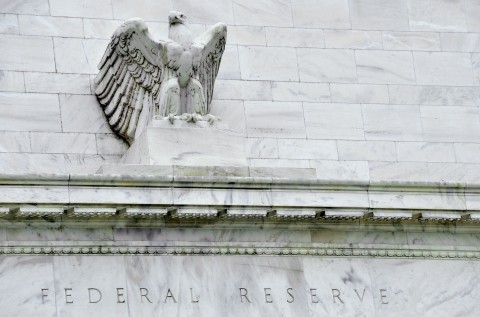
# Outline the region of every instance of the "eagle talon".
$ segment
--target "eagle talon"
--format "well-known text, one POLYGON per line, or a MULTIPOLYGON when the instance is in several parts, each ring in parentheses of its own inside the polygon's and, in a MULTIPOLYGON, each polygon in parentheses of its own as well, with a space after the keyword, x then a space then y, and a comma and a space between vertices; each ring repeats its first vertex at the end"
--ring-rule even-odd
POLYGON ((178 116, 178 119, 183 120, 187 122, 188 122, 192 121, 192 115, 188 113, 183 113, 182 115, 178 116))
POLYGON ((199 121, 203 121, 203 116, 197 113, 193 113, 195 114, 192 114, 192 121, 195 123, 199 121))

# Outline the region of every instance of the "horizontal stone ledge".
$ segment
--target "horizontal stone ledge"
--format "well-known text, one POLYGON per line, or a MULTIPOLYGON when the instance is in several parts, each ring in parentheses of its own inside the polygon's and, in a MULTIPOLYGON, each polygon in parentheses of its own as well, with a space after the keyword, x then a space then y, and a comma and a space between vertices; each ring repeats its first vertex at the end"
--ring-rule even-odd
POLYGON ((459 192, 464 192, 480 193, 480 183, 464 182, 454 182, 444 181, 440 182, 420 181, 382 180, 371 180, 367 181, 357 180, 347 180, 341 179, 337 180, 316 178, 317 179, 270 177, 200 176, 144 175, 89 174, 10 174, 0 174, 0 185, 33 185, 56 186, 87 186, 136 187, 207 187, 214 188, 218 187, 225 188, 286 188, 290 187, 331 188, 341 189, 387 191, 393 189, 397 190, 419 192, 426 191, 459 192))
POLYGON ((157 206, 107 206, 103 205, 69 206, 41 204, 39 205, 22 205, 0 206, 0 219, 7 220, 26 220, 41 217, 59 218, 63 220, 74 219, 106 219, 113 218, 117 219, 130 218, 158 218, 180 222, 190 219, 236 220, 249 219, 260 219, 264 222, 286 221, 290 220, 316 222, 363 220, 373 222, 397 222, 401 221, 410 222, 459 222, 480 224, 480 212, 468 212, 460 210, 439 211, 423 210, 379 209, 331 208, 311 207, 307 208, 303 207, 296 208, 286 207, 264 207, 234 206, 230 207, 220 206, 165 206, 161 205, 157 206))

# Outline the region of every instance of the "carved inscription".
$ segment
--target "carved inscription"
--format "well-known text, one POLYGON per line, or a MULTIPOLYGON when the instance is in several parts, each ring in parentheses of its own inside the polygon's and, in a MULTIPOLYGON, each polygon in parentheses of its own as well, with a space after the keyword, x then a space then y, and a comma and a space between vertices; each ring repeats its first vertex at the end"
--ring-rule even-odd
MULTIPOLYGON (((289 287, 282 290, 269 287, 264 287, 260 289, 256 289, 244 287, 237 288, 238 299, 238 303, 243 304, 271 304, 278 303, 282 301, 291 304, 303 296, 310 304, 332 304, 337 305, 360 304, 364 302, 366 296, 382 305, 388 305, 391 299, 391 295, 387 288, 373 290, 366 288, 356 288, 346 289, 341 287, 328 289, 327 293, 325 289, 310 288, 306 290, 300 290, 289 287)), ((170 288, 165 289, 155 296, 150 293, 148 288, 140 287, 132 294, 127 294, 126 288, 120 287, 113 289, 102 289, 92 287, 85 289, 62 288, 64 304, 72 304, 76 302, 76 295, 84 291, 89 304, 97 304, 103 301, 105 292, 115 292, 116 304, 125 304, 130 300, 134 300, 144 304, 160 303, 169 304, 178 304, 183 302, 179 298, 188 298, 187 302, 197 304, 200 302, 200 291, 193 288, 186 290, 175 291, 170 288)), ((41 304, 46 304, 50 296, 55 297, 54 292, 50 292, 49 288, 41 288, 40 293, 41 304)), ((209 295, 202 293, 202 297, 209 295)), ((235 298, 235 296, 230 296, 227 298, 235 298)))
MULTIPOLYGON (((385 305, 389 304, 389 295, 386 289, 379 289, 378 292, 367 290, 366 288, 360 289, 352 289, 346 290, 338 288, 332 288, 330 293, 331 295, 327 298, 320 298, 317 288, 310 288, 308 291, 308 295, 310 303, 315 304, 328 301, 338 305, 347 304, 346 296, 346 292, 351 292, 357 296, 359 304, 363 302, 366 294, 369 294, 375 300, 379 301, 379 303, 385 305)), ((250 294, 248 288, 243 287, 239 289, 239 303, 264 303, 269 304, 274 303, 274 298, 272 292, 272 288, 263 288, 264 299, 255 298, 250 294)), ((290 304, 294 302, 298 292, 297 292, 292 288, 287 288, 285 291, 286 299, 285 301, 290 304)))
MULTIPOLYGON (((86 292, 89 304, 95 304, 100 303, 103 299, 103 295, 106 290, 102 290, 92 287, 85 290, 69 288, 63 288, 64 300, 65 304, 71 304, 75 303, 75 292, 86 292)), ((171 303, 175 304, 179 303, 177 293, 174 293, 169 287, 165 292, 163 297, 154 299, 147 288, 139 288, 138 290, 137 299, 142 303, 153 303, 154 301, 165 303, 171 303)), ((114 290, 116 293, 116 303, 121 304, 126 303, 128 299, 126 291, 124 288, 117 288, 114 290)), ((200 296, 192 287, 189 290, 190 303, 200 303, 200 296)), ((54 296, 54 294, 49 294, 49 288, 41 288, 41 298, 42 304, 45 304, 50 296, 54 296)))

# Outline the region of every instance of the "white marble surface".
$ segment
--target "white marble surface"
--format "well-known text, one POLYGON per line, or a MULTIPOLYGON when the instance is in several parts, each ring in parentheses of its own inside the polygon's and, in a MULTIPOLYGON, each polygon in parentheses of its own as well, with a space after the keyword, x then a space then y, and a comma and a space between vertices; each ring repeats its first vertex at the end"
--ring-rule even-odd
POLYGON ((113 18, 121 20, 125 20, 129 19, 133 17, 141 17, 147 21, 153 20, 158 21, 168 22, 167 15, 160 14, 160 12, 168 12, 173 10, 172 2, 166 1, 161 1, 143 0, 137 1, 133 7, 128 1, 118 0, 113 0, 111 1, 113 8, 113 18))
POLYGON ((397 157, 399 161, 411 161, 442 162, 455 162, 455 151, 453 143, 420 142, 397 142, 396 145, 397 157))
POLYGON ((228 122, 229 128, 234 131, 243 135, 246 135, 246 124, 245 115, 244 102, 240 100, 212 100, 212 103, 210 105, 210 113, 218 117, 223 122, 228 122))
POLYGON ((308 103, 303 106, 305 117, 305 121, 307 137, 313 139, 317 138, 322 139, 345 139, 360 140, 364 139, 364 126, 362 116, 362 110, 360 105, 356 104, 344 104, 340 103, 336 104, 330 103, 324 103, 320 104, 308 103))
POLYGON ((350 84, 330 83, 331 100, 332 102, 343 103, 389 103, 389 93, 387 85, 375 84, 377 85, 361 84, 350 84))
POLYGON ((249 165, 253 167, 280 167, 303 168, 310 168, 311 166, 310 160, 304 159, 284 159, 274 158, 276 159, 269 158, 267 159, 261 158, 259 159, 249 159, 249 165))
POLYGON ((243 25, 279 26, 280 27, 284 27, 293 26, 292 17, 291 2, 287 0, 266 0, 262 1, 250 0, 232 0, 236 24, 243 25))
POLYGON ((55 64, 52 40, 51 38, 10 35, 0 35, 0 46, 4 48, 3 52, 0 56, 0 68, 3 70, 30 71, 38 71, 55 72, 55 64))
MULTIPOLYGON (((234 20, 234 17, 232 7, 232 1, 223 1, 209 0, 203 1, 201 6, 199 6, 197 1, 187 0, 179 0, 173 2, 174 10, 176 10, 187 13, 187 16, 192 23, 214 24, 220 21, 225 23, 232 24, 234 20)), ((171 1, 163 0, 156 4, 160 3, 164 5, 169 5, 171 1)), ((145 0, 146 5, 153 0, 145 0)), ((167 10, 163 12, 169 12, 167 10)))
POLYGON ((108 40, 98 39, 63 38, 54 38, 55 58, 56 69, 58 72, 69 73, 92 74, 97 74, 98 70, 97 66, 104 52, 104 47, 108 45, 108 40))
POLYGON ((134 187, 123 190, 120 192, 111 187, 95 187, 86 186, 73 188, 69 192, 69 199, 72 204, 81 204, 87 202, 91 203, 118 204, 162 204, 169 205, 173 204, 172 191, 168 188, 153 188, 146 190, 134 187))
POLYGON ((52 36, 69 37, 84 37, 82 18, 70 18, 58 17, 21 15, 19 18, 19 28, 21 34, 30 35, 52 36))
POLYGON ((476 307, 473 299, 479 296, 477 287, 479 270, 476 262, 463 260, 454 261, 444 260, 419 261, 404 259, 352 259, 344 258, 221 256, 185 256, 181 257, 167 256, 78 256, 54 257, 3 256, 1 261, 2 271, 6 273, 0 276, 2 290, 9 293, 15 288, 15 297, 2 297, 2 310, 12 316, 42 312, 42 316, 81 316, 85 314, 108 316, 149 316, 160 313, 181 316, 293 316, 318 316, 331 315, 358 316, 448 316, 454 315, 474 316, 476 307), (41 272, 41 278, 34 276, 41 272))
POLYGON ((248 138, 246 141, 246 152, 248 158, 277 158, 279 150, 278 149, 278 143, 277 139, 271 138, 248 138))
POLYGON ((0 14, 0 33, 5 34, 19 34, 18 21, 17 16, 12 14, 0 14))
POLYGON ((477 154, 480 150, 480 144, 476 143, 455 143, 454 145, 456 161, 461 162, 468 163, 466 162, 476 163, 480 163, 480 159, 477 154))
MULTIPOLYGON (((387 50, 414 50, 437 51, 441 50, 441 46, 440 37, 438 33, 420 32, 383 32, 383 48, 387 50)), ((442 39, 442 48, 445 49, 445 47, 442 39)))
POLYGON ((91 134, 69 133, 60 133, 32 132, 30 135, 31 151, 35 153, 72 153, 93 154, 97 154, 95 135, 91 134))
POLYGON ((475 182, 480 180, 480 164, 468 163, 470 164, 434 162, 377 162, 373 161, 369 162, 370 176, 371 180, 390 180, 401 179, 407 181, 431 181, 442 182, 446 181, 475 182))
POLYGON ((441 41, 443 50, 448 51, 454 51, 475 52, 480 52, 480 34, 476 33, 441 33, 440 36, 441 41))
POLYGON ((412 56, 410 52, 390 51, 384 51, 376 50, 374 51, 358 51, 355 55, 357 66, 358 81, 362 83, 366 83, 383 84, 387 83, 392 84, 411 84, 415 83, 415 71, 412 56))
POLYGON ((112 133, 110 134, 95 134, 96 140, 96 146, 98 155, 99 154, 116 155, 121 155, 125 154, 128 149, 127 143, 116 135, 112 133))
POLYGON ((2 115, 0 118, 0 124, 4 130, 17 131, 61 131, 60 111, 58 105, 58 100, 57 96, 50 94, 36 94, 0 93, 0 111, 2 115))
POLYGON ((121 155, 97 155, 81 154, 76 153, 72 154, 68 154, 64 155, 64 159, 65 169, 67 173, 78 174, 91 174, 96 173, 100 166, 106 164, 110 164, 117 163, 121 159, 121 155))
POLYGON ((91 93, 90 80, 88 75, 72 74, 48 73, 29 73, 31 72, 25 74, 25 88, 27 92, 52 93, 81 94, 90 95, 91 93))
POLYGON ((3 0, 0 3, 0 7, 2 8, 2 12, 12 13, 19 14, 34 14, 45 15, 49 14, 49 0, 21 0, 17 1, 3 0))
POLYGON ((316 102, 326 102, 330 101, 330 91, 328 83, 313 83, 291 82, 272 82, 271 85, 272 93, 272 97, 274 101, 293 101, 316 102))
POLYGON ((215 83, 215 87, 213 97, 214 99, 223 100, 272 100, 272 89, 270 83, 267 81, 252 81, 230 80, 217 80, 215 83))
POLYGON ((247 137, 268 137, 301 138, 305 138, 305 125, 302 104, 299 102, 269 102, 245 101, 245 112, 247 128, 247 137))
POLYGON ((417 82, 418 84, 437 85, 464 86, 473 86, 473 77, 472 64, 470 54, 465 53, 433 52, 413 52, 417 82))
POLYGON ((337 143, 338 152, 338 156, 340 160, 352 161, 371 161, 375 160, 380 161, 397 161, 396 146, 394 142, 382 141, 354 141, 338 140, 337 143))
POLYGON ((325 49, 321 50, 317 49, 312 49, 302 48, 297 50, 298 58, 298 64, 300 76, 300 80, 306 82, 330 82, 351 83, 357 81, 355 58, 354 52, 352 50, 334 49, 325 49))
POLYGON ((127 164, 176 165, 205 166, 243 166, 247 165, 245 150, 245 140, 242 135, 222 126, 222 122, 218 123, 211 127, 206 121, 204 127, 200 127, 200 123, 189 123, 181 121, 175 121, 173 125, 167 120, 160 120, 152 121, 151 126, 146 128, 127 151, 122 159, 122 163, 127 164))
POLYGON ((266 30, 266 35, 265 35, 268 47, 269 46, 302 47, 318 47, 322 48, 325 47, 323 31, 318 29, 303 29, 293 28, 267 27, 266 30))
POLYGON ((349 20, 349 15, 348 2, 345 0, 338 1, 334 0, 316 1, 314 2, 306 0, 296 0, 292 2, 293 8, 293 16, 296 26, 303 27, 331 28, 338 29, 351 29, 351 24, 349 20))
POLYGON ((30 152, 31 150, 30 141, 28 132, 10 132, 8 131, 0 133, 0 152, 30 152))
POLYGON ((224 52, 217 79, 240 79, 241 77, 240 69, 239 54, 239 48, 235 45, 229 45, 227 44, 224 52))
POLYGON ((1 71, 0 76, 0 89, 1 91, 10 92, 25 92, 24 76, 22 72, 5 71, 1 71))
POLYGON ((390 0, 349 0, 352 28, 356 29, 371 30, 408 30, 409 19, 406 1, 390 0))
POLYGON ((38 203, 57 204, 64 204, 69 201, 69 197, 68 188, 64 187, 56 187, 52 188, 47 186, 22 186, 22 187, 11 185, 13 186, 4 186, 0 195, 0 199, 6 203, 34 204, 38 203))
POLYGON ((425 141, 434 141, 436 142, 447 141, 480 142, 480 129, 479 110, 477 107, 447 106, 442 107, 440 106, 421 106, 420 111, 422 119, 422 125, 425 141))
POLYGON ((260 45, 262 46, 266 45, 265 27, 261 26, 238 26, 228 25, 228 44, 247 45, 260 45))
POLYGON ((427 31, 431 30, 438 31, 456 31, 463 32, 467 31, 465 15, 465 7, 462 5, 463 1, 456 0, 452 1, 448 0, 428 0, 419 2, 414 0, 407 0, 408 6, 410 29, 412 30, 427 31))
POLYGON ((381 49, 383 45, 382 44, 382 33, 378 31, 371 31, 349 30, 324 30, 325 44, 326 48, 339 48, 362 49, 381 49))
POLYGON ((478 53, 472 53, 471 55, 473 71, 474 75, 475 85, 479 86, 480 84, 480 54, 478 53))
POLYGON ((286 140, 278 140, 278 154, 279 158, 294 159, 323 159, 338 160, 338 154, 337 147, 334 141, 330 140, 313 140, 291 139, 286 140))
POLYGON ((369 167, 367 161, 342 161, 320 160, 315 160, 311 167, 315 167, 317 171, 317 178, 321 179, 332 180, 362 180, 364 181, 369 179, 369 167))
POLYGON ((104 18, 108 19, 113 17, 112 10, 112 0, 85 0, 81 2, 74 0, 53 0, 49 1, 50 7, 50 12, 52 16, 60 16, 79 17, 100 18, 104 18))
POLYGON ((273 80, 298 81, 298 71, 296 55, 296 50, 291 48, 267 47, 252 46, 248 47, 240 46, 238 48, 242 79, 247 80, 273 80))
POLYGON ((419 107, 415 105, 398 105, 364 104, 362 106, 362 110, 365 133, 365 138, 368 140, 415 141, 419 141, 423 140, 421 115, 419 107))
POLYGON ((90 95, 81 95, 61 94, 59 98, 63 131, 68 132, 100 133, 111 133, 110 129, 103 113, 97 102, 95 97, 90 95))
POLYGON ((465 10, 467 25, 468 30, 471 32, 479 32, 480 30, 480 23, 478 19, 475 17, 478 17, 480 13, 480 4, 475 0, 466 0, 465 3, 465 10))

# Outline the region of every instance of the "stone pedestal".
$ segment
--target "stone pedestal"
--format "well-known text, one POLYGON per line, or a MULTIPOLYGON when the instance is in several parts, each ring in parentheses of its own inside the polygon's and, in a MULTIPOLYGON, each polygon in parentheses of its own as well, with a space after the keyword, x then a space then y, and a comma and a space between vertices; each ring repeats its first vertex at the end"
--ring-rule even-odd
POLYGON ((154 120, 151 124, 132 145, 120 161, 121 164, 166 165, 201 166, 247 166, 247 161, 245 151, 245 141, 244 136, 237 132, 228 129, 227 125, 217 122, 211 125, 207 122, 190 123, 177 120, 172 125, 169 121, 163 120, 154 120))

